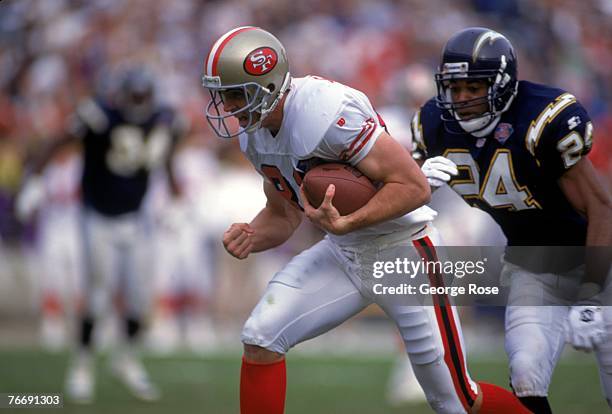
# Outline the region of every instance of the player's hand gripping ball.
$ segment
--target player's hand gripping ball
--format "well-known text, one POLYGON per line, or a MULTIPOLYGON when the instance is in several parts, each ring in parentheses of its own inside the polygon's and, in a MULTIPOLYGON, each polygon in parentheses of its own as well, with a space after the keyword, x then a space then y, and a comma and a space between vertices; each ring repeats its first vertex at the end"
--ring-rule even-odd
POLYGON ((373 197, 377 190, 373 183, 364 175, 358 170, 347 164, 333 163, 328 163, 317 166, 308 171, 303 180, 303 187, 308 200, 313 207, 318 208, 321 204, 323 200, 327 189, 330 184, 335 184, 335 194, 332 201, 334 206, 342 216, 347 215, 357 210, 362 207, 373 197))

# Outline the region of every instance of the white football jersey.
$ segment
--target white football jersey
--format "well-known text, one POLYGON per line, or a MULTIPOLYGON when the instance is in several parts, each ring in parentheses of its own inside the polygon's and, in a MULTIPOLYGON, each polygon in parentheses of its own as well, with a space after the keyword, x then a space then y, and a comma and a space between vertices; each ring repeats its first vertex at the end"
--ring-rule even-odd
MULTIPOLYGON (((384 129, 381 125, 377 114, 365 94, 342 84, 313 76, 293 79, 284 106, 283 120, 279 132, 273 137, 268 129, 260 128, 252 133, 241 134, 239 138, 241 149, 260 174, 278 190, 289 202, 303 206, 299 190, 304 173, 308 167, 308 160, 315 158, 336 162, 349 163, 354 166, 365 158, 384 129)), ((425 205, 399 218, 355 231, 343 236, 329 235, 334 242, 344 245, 361 243, 375 236, 401 231, 417 231, 435 218, 436 212, 425 205)))

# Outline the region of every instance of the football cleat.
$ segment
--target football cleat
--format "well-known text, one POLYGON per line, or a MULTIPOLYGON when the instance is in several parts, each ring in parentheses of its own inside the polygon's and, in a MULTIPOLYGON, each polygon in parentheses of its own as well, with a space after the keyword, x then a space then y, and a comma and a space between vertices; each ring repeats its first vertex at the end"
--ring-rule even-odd
POLYGON ((159 400, 161 396, 159 389, 151 382, 145 369, 140 360, 129 352, 124 352, 114 357, 111 361, 111 372, 135 397, 143 401, 153 402, 159 400))
POLYGON ((94 365, 93 357, 87 353, 81 353, 74 358, 69 368, 66 381, 66 393, 69 400, 75 403, 82 404, 88 404, 93 402, 95 381, 94 372, 94 365))

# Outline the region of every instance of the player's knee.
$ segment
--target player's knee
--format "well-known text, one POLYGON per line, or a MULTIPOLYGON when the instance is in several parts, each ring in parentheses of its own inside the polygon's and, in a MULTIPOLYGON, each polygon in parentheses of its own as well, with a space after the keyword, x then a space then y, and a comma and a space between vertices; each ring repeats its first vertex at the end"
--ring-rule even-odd
POLYGON ((600 371, 601 371, 603 375, 605 375, 609 377, 612 376, 612 361, 608 360, 603 360, 605 361, 600 362, 600 371))
POLYGON ((602 375, 606 378, 611 378, 611 385, 612 383, 612 336, 602 343, 599 347, 597 351, 598 362, 600 371, 602 375))
POLYGON ((266 349, 256 345, 244 344, 244 355, 247 360, 251 362, 262 363, 272 363, 282 359, 284 355, 266 349))
POLYGON ((269 321, 263 318, 251 316, 244 325, 241 335, 241 340, 243 344, 256 346, 278 354, 284 354, 289 350, 290 346, 284 335, 278 331, 277 324, 273 321, 269 321))
POLYGON ((605 397, 608 404, 612 409, 612 365, 609 358, 601 358, 599 361, 600 378, 605 397))
POLYGON ((516 395, 520 397, 533 396, 546 396, 548 391, 549 378, 550 374, 550 369, 545 366, 544 360, 538 358, 533 353, 521 352, 511 358, 510 363, 510 374, 512 387, 516 395))

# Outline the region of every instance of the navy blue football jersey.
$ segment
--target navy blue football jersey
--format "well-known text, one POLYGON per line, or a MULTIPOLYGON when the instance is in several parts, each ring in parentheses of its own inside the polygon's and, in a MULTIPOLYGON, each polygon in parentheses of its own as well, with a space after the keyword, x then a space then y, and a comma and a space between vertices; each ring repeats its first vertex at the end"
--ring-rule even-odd
POLYGON ((562 90, 525 81, 519 81, 517 96, 507 111, 503 113, 498 125, 490 135, 484 138, 478 138, 462 131, 457 123, 445 126, 440 118, 441 112, 432 98, 414 115, 411 126, 416 146, 413 156, 418 159, 444 156, 457 163, 459 174, 450 181, 449 185, 470 205, 484 210, 501 226, 510 246, 584 246, 586 241, 587 222, 570 204, 558 185, 557 179, 589 152, 591 147, 593 127, 587 112, 574 96, 562 90))
POLYGON ((140 207, 146 193, 150 171, 165 164, 171 149, 182 132, 181 122, 172 109, 159 106, 149 118, 140 123, 128 122, 119 110, 101 100, 90 99, 79 105, 71 126, 71 133, 82 140, 84 159, 81 186, 83 204, 104 215, 111 216, 137 211, 140 207))

